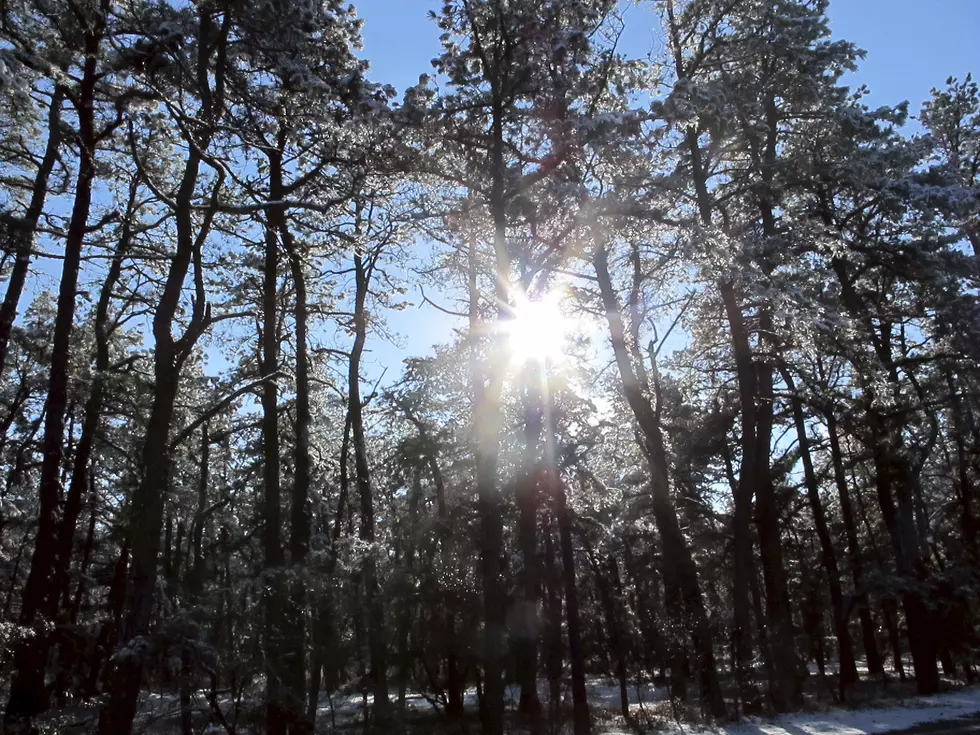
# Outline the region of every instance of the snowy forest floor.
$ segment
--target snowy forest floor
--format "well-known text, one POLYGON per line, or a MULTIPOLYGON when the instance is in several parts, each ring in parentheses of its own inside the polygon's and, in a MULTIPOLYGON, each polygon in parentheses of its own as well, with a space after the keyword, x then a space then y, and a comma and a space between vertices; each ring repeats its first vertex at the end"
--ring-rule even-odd
MULTIPOLYGON (((808 680, 809 695, 803 712, 769 718, 745 718, 741 722, 716 726, 703 723, 695 706, 677 707, 669 702, 663 687, 631 685, 629 689, 631 723, 621 717, 618 685, 612 680, 591 679, 587 686, 596 735, 636 735, 660 732, 675 735, 872 735, 906 729, 927 722, 945 721, 980 714, 980 686, 954 688, 958 684, 948 681, 949 691, 929 697, 915 697, 913 683, 891 679, 887 685, 866 678, 845 705, 831 703, 825 682, 812 675, 808 680)), ((450 729, 433 703, 417 693, 406 696, 405 733, 443 735, 479 732, 476 695, 471 689, 466 695, 466 716, 450 729)), ((317 733, 362 734, 364 697, 358 692, 345 696, 321 697, 317 720, 317 733)), ((152 735, 179 734, 179 702, 175 692, 146 693, 142 703, 136 731, 152 735)), ((238 735, 261 733, 262 693, 257 689, 239 701, 237 708, 228 698, 221 698, 222 709, 238 735)), ((41 732, 78 734, 93 732, 96 713, 94 705, 57 711, 41 726, 41 732)), ((223 735, 224 727, 208 726, 208 708, 203 696, 192 701, 196 734, 223 735)), ((517 687, 507 687, 508 709, 516 708, 517 687)), ((541 699, 546 708, 548 699, 547 682, 541 682, 541 699)), ((517 722, 508 722, 508 732, 517 735, 522 732, 517 722)))

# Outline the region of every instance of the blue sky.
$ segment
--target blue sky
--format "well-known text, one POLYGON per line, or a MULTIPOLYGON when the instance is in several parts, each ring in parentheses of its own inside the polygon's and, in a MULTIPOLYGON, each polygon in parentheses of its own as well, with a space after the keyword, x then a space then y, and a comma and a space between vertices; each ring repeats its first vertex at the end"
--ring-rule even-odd
MULTIPOLYGON (((907 99, 914 114, 933 87, 941 86, 950 74, 962 78, 968 72, 980 73, 980 0, 832 0, 829 11, 834 37, 852 41, 868 53, 859 70, 846 81, 852 86, 866 85, 871 89, 870 104, 894 104, 907 99)), ((371 78, 394 86, 401 92, 418 81, 419 74, 431 72, 431 59, 439 53, 438 30, 426 13, 440 4, 434 0, 360 0, 356 6, 365 23, 363 56, 371 61, 371 78)), ((400 346, 383 345, 374 338, 368 369, 388 366, 386 381, 396 379, 401 371, 398 364, 403 357, 427 354, 432 344, 450 341, 453 320, 427 306, 415 307, 389 317, 390 327, 405 336, 400 346)), ((620 44, 625 53, 642 57, 656 48, 655 20, 643 6, 627 10, 627 30, 620 44)))
MULTIPOLYGON (((931 87, 939 85, 951 74, 962 77, 968 71, 980 72, 980 0, 837 0, 831 2, 829 13, 835 36, 852 41, 869 53, 856 80, 869 86, 876 102, 885 103, 909 99, 915 106, 926 98, 931 87)), ((355 4, 364 21, 364 55, 371 60, 374 79, 392 84, 400 90, 416 82, 419 74, 431 71, 429 60, 438 53, 438 31, 426 14, 439 3, 428 0, 361 0, 355 4)), ((645 10, 635 7, 628 12, 631 22, 625 51, 643 55, 655 41, 653 33, 642 30, 645 10)))

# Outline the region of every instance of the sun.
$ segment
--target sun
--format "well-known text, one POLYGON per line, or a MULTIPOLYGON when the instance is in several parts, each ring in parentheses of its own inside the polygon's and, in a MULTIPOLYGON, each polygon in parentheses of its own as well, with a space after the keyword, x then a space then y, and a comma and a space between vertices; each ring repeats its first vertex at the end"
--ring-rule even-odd
POLYGON ((571 326, 570 322, 560 309, 560 295, 552 292, 536 300, 530 300, 522 295, 516 298, 510 319, 505 322, 504 329, 507 341, 507 347, 513 362, 519 364, 531 362, 556 364, 564 358, 571 326))

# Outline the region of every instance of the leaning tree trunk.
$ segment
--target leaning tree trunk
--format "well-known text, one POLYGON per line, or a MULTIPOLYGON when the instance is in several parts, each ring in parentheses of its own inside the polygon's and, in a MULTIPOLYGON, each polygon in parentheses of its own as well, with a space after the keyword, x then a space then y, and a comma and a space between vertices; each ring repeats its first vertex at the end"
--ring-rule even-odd
POLYGON ((0 310, 0 377, 4 371, 9 340, 29 270, 35 235, 43 210, 48 191, 48 183, 59 156, 62 139, 61 110, 66 90, 60 85, 56 85, 51 96, 47 125, 47 140, 45 150, 35 175, 28 207, 22 219, 16 219, 8 215, 4 222, 13 240, 14 262, 7 280, 7 287, 0 310))
MULTIPOLYGON (((752 562, 752 535, 751 531, 753 484, 756 472, 754 446, 756 439, 755 415, 756 377, 752 364, 747 335, 733 280, 725 276, 717 280, 731 334, 741 406, 742 459, 738 481, 734 487, 733 537, 734 545, 733 613, 734 617, 733 641, 735 650, 736 679, 744 701, 751 694, 748 677, 752 659, 750 581, 754 572, 752 562)), ((698 132, 690 125, 685 132, 685 143, 688 150, 700 224, 708 228, 712 227, 713 205, 698 132)), ((672 2, 668 2, 667 6, 676 70, 679 77, 684 76, 684 64, 672 2)))
MULTIPOLYGON (((195 211, 194 200, 204 151, 214 133, 217 113, 222 107, 221 95, 202 91, 201 126, 197 139, 189 142, 184 169, 175 199, 176 249, 170 261, 165 284, 152 321, 155 342, 152 402, 140 463, 141 476, 132 498, 130 523, 132 547, 125 620, 121 637, 124 655, 115 656, 108 678, 109 701, 101 708, 98 735, 127 735, 132 732, 145 663, 138 646, 140 640, 149 634, 157 576, 165 495, 170 481, 171 459, 170 436, 182 369, 200 337, 210 325, 211 317, 205 286, 202 249, 211 229, 216 210, 195 211), (193 262, 195 296, 188 324, 181 337, 175 340, 173 329, 180 306, 184 283, 193 262)), ((223 89, 224 55, 230 24, 230 15, 226 13, 220 29, 215 29, 210 11, 201 11, 198 32, 197 75, 204 85, 212 81, 216 90, 223 89), (216 52, 216 70, 210 71, 210 58, 216 52)), ((211 201, 215 202, 222 180, 219 176, 211 201)))
POLYGON ((349 362, 348 385, 348 410, 355 464, 355 474, 360 503, 360 517, 359 537, 366 547, 362 564, 362 579, 365 593, 371 680, 374 699, 373 714, 374 730, 384 733, 390 721, 387 670, 386 636, 383 606, 376 559, 373 497, 363 418, 363 404, 360 393, 360 364, 366 338, 367 323, 366 300, 375 261, 365 262, 361 255, 354 254, 356 288, 354 320, 355 324, 355 339, 349 362))
MULTIPOLYGON (((631 356, 618 300, 615 295, 609 272, 607 247, 595 244, 593 262, 609 329, 615 359, 627 400, 643 438, 642 447, 647 459, 654 514, 661 541, 665 588, 672 597, 680 595, 684 610, 677 603, 667 605, 674 624, 682 630, 689 630, 697 654, 702 696, 714 716, 723 717, 727 712, 717 677, 712 635, 701 591, 697 567, 689 546, 681 530, 675 507, 670 497, 670 482, 667 472, 668 462, 659 412, 651 403, 648 380, 639 360, 631 356)), ((684 677, 682 663, 676 655, 671 678, 678 686, 684 677)), ((636 350, 637 329, 633 329, 632 338, 636 350)), ((659 382, 655 380, 654 391, 659 394, 659 382)), ((634 291, 640 286, 634 283, 634 291)))
POLYGON ((791 394, 790 398, 794 422, 804 470, 804 482, 820 545, 822 562, 830 590, 835 631, 838 645, 839 675, 839 687, 841 699, 845 699, 847 691, 858 679, 852 643, 848 629, 847 613, 845 609, 836 552, 831 538, 823 505, 819 495, 819 485, 812 459, 801 399, 791 375, 784 366, 780 372, 791 394))
MULTIPOLYGON (((81 434, 73 457, 71 478, 58 531, 54 586, 67 609, 70 590, 70 567, 77 522, 82 510, 84 498, 91 496, 94 504, 95 491, 91 484, 91 463, 96 437, 101 421, 110 361, 109 344, 110 315, 109 309, 115 287, 121 275, 123 261, 128 253, 132 237, 132 221, 135 214, 135 205, 138 186, 135 177, 130 185, 129 202, 118 245, 110 263, 110 267, 102 286, 96 308, 94 328, 96 354, 94 361, 91 391, 85 405, 81 434)), ((74 663, 74 656, 71 646, 66 645, 59 653, 61 676, 65 677, 74 663)), ((88 556, 86 552, 80 573, 79 590, 84 586, 85 572, 88 556)), ((67 611, 67 622, 73 624, 77 613, 77 604, 67 611)), ((91 538, 95 529, 90 527, 86 551, 90 550, 91 538)), ((92 513, 92 525, 94 520, 95 509, 93 504, 92 513)))
MULTIPOLYGON (((77 140, 79 157, 74 200, 65 242, 63 264, 53 336, 42 444, 42 462, 38 494, 40 507, 37 532, 27 581, 24 589, 19 624, 27 628, 56 619, 60 590, 57 585, 58 549, 58 511, 62 492, 61 481, 62 465, 65 455, 65 423, 71 368, 71 345, 77 301, 77 290, 83 244, 87 233, 96 169, 95 155, 99 137, 95 117, 96 90, 100 74, 99 65, 101 48, 109 6, 108 0, 102 0, 83 21, 85 59, 80 85, 74 96, 79 126, 77 140)), ((27 732, 32 726, 33 718, 48 707, 44 681, 51 635, 41 629, 17 645, 4 724, 7 733, 27 732)), ((43 193, 35 190, 31 205, 38 207, 34 223, 43 205, 43 193)), ((12 303, 23 283, 11 282, 8 286, 8 298, 12 303)), ((33 227, 27 243, 18 249, 18 260, 23 260, 21 251, 27 248, 26 258, 33 243, 33 227)), ((26 275, 27 262, 23 263, 24 273, 19 273, 16 262, 12 278, 26 275)), ((57 157, 57 137, 52 148, 49 134, 49 148, 52 156, 57 157)), ((13 312, 0 315, 12 320, 17 306, 13 302, 13 312)), ((59 126, 58 114, 52 111, 53 122, 59 126)))

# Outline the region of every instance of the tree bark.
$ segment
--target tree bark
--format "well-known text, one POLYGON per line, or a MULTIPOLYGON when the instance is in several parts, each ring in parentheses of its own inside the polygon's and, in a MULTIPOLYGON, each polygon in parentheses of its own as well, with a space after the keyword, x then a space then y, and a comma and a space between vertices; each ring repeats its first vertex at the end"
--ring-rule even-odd
POLYGON ((614 585, 618 588, 619 576, 617 561, 612 555, 605 556, 605 565, 601 565, 594 550, 584 535, 580 534, 581 541, 585 549, 599 594, 608 632, 608 638, 614 659, 615 675, 619 685, 621 715, 628 721, 630 717, 627 687, 627 668, 624 632, 620 623, 619 609, 622 600, 617 600, 614 585))
MULTIPOLYGON (((261 398, 262 413, 263 505, 263 575, 265 579, 265 612, 264 651, 266 663, 266 730, 271 735, 287 735, 292 727, 294 711, 288 707, 285 680, 289 679, 288 638, 289 617, 285 563, 281 525, 281 463, 279 433, 278 384, 275 376, 279 367, 279 237, 278 218, 282 216, 282 207, 270 207, 265 232, 260 339, 260 376, 263 380, 261 398)), ((282 200, 282 149, 268 150, 270 202, 282 200)))
POLYGON ((523 564, 523 595, 518 595, 516 616, 517 624, 512 632, 515 640, 517 676, 521 689, 517 712, 535 733, 541 727, 541 705, 537 690, 538 638, 539 633, 538 604, 540 581, 537 541, 538 473, 538 459, 543 420, 543 409, 538 377, 535 373, 538 366, 528 362, 525 371, 526 382, 523 399, 524 421, 524 455, 516 489, 516 500, 519 511, 518 532, 523 564))
MULTIPOLYGON (((154 354, 153 398, 140 461, 141 476, 131 501, 131 522, 132 556, 122 637, 124 648, 115 656, 108 679, 111 696, 100 712, 98 735, 126 735, 132 731, 144 667, 144 637, 149 634, 157 576, 164 503, 170 480, 171 460, 170 434, 182 369, 198 340, 212 322, 206 295, 201 251, 210 231, 216 209, 196 213, 193 204, 202 161, 202 153, 214 133, 216 117, 223 104, 220 91, 223 87, 225 49, 230 25, 230 14, 225 13, 221 27, 215 30, 210 10, 202 10, 199 17, 197 67, 202 105, 199 115, 201 132, 189 146, 182 176, 175 199, 176 249, 170 261, 163 292, 153 317, 154 354), (195 295, 187 327, 179 339, 175 339, 172 331, 181 302, 184 282, 193 262, 195 295), (217 56, 214 70, 209 69, 212 53, 217 56), (209 91, 212 77, 216 93, 209 91)), ((220 176, 214 187, 216 192, 223 182, 220 176)))
POLYGON ((862 634, 862 641, 870 674, 883 674, 884 670, 877 643, 868 596, 865 588, 862 557, 856 522, 844 467, 843 457, 840 447, 836 418, 832 410, 825 411, 831 457, 848 547, 848 553, 855 592, 858 599, 858 608, 862 634))
MULTIPOLYGON (((657 408, 653 407, 650 396, 651 391, 642 362, 636 353, 631 357, 619 304, 614 291, 609 272, 607 247, 596 244, 593 250, 593 263, 602 299, 614 354, 626 398, 643 437, 642 448, 647 459, 655 521, 660 534, 665 584, 669 596, 681 599, 667 607, 675 625, 689 631, 698 657, 702 696, 713 715, 720 717, 726 716, 726 708, 718 681, 711 632, 699 582, 698 571, 688 544, 682 532, 670 493, 668 463, 659 411, 659 395, 657 408)), ((672 683, 680 687, 684 677, 682 655, 675 656, 672 683)), ((659 394, 659 383, 655 378, 654 393, 659 394)), ((634 328, 634 349, 637 336, 634 328)))
MULTIPOLYGON (((38 494, 40 507, 37 533, 28 576, 23 595, 19 625, 32 628, 39 622, 54 621, 57 615, 60 589, 57 585, 58 551, 58 511, 62 492, 61 481, 62 464, 65 456, 65 422, 71 370, 71 350, 82 250, 86 235, 96 172, 95 156, 98 139, 95 116, 95 99, 99 75, 100 53, 109 6, 108 0, 102 0, 82 22, 84 59, 81 80, 77 91, 70 95, 78 117, 77 143, 79 156, 74 200, 64 247, 64 255, 53 335, 42 443, 43 454, 38 494)), ((28 731, 32 726, 33 718, 48 707, 44 681, 51 638, 47 632, 40 630, 16 646, 9 696, 4 719, 5 732, 13 734, 28 731)), ((34 216, 34 227, 19 248, 12 277, 20 280, 9 283, 1 318, 13 321, 33 243, 33 230, 41 213, 45 192, 34 189, 29 216, 34 216)), ((52 132, 42 166, 44 186, 58 152, 57 133, 52 132)), ((1 335, 4 351, 10 328, 0 322, 1 335)), ((59 125, 59 113, 52 110, 49 121, 59 125)), ((60 108, 60 100, 53 100, 53 108, 60 108)))
POLYGON ((29 270, 34 243, 34 239, 47 196, 49 179, 59 156, 62 140, 61 118, 62 104, 66 90, 59 84, 55 86, 49 104, 46 147, 36 172, 28 207, 22 219, 7 217, 6 226, 13 231, 15 242, 15 254, 3 302, 0 306, 0 377, 4 373, 9 340, 29 270))
POLYGON ((582 644, 573 542, 572 541, 572 520, 565 493, 564 482, 553 469, 550 481, 550 489, 553 494, 554 511, 558 521, 565 597, 566 623, 568 631, 570 660, 572 673, 572 684, 574 735, 591 735, 591 721, 585 686, 585 667, 582 644))
POLYGON ((804 471, 804 482, 821 550, 821 558, 830 591, 835 632, 838 644, 839 678, 839 688, 842 701, 846 698, 847 691, 858 679, 852 643, 848 629, 847 613, 845 609, 836 552, 830 534, 824 509, 819 493, 819 485, 812 461, 809 437, 807 433, 802 402, 790 372, 784 365, 781 370, 782 377, 791 394, 790 400, 804 471))
MULTIPOLYGON (((295 723, 293 735, 312 735, 315 728, 315 713, 304 712, 303 702, 306 673, 304 652, 306 633, 305 627, 307 600, 305 572, 309 550, 311 529, 310 504, 309 500, 312 476, 312 465, 310 453, 310 432, 312 423, 308 344, 308 300, 306 278, 300 252, 285 217, 281 229, 295 291, 294 308, 296 362, 295 377, 296 401, 294 462, 294 476, 291 503, 290 536, 290 559, 296 576, 291 587, 292 618, 290 652, 294 658, 290 678, 289 704, 294 714, 295 723)), ((317 666, 310 676, 319 679, 321 669, 317 666)))
POLYGON ((348 386, 348 412, 350 419, 356 481, 360 503, 359 539, 367 546, 362 563, 362 579, 364 587, 368 621, 368 638, 371 682, 374 697, 373 724, 376 731, 384 732, 390 721, 387 673, 386 636, 384 616, 376 559, 373 497, 363 418, 363 404, 360 392, 360 364, 366 338, 367 324, 366 300, 375 261, 365 262, 361 255, 354 254, 356 292, 355 297, 355 338, 349 361, 348 386))
MULTIPOLYGON (((903 583, 902 603, 905 613, 918 693, 923 695, 934 693, 939 689, 938 652, 933 616, 925 602, 920 586, 928 575, 914 518, 912 486, 914 481, 903 444, 902 429, 892 418, 883 417, 874 406, 876 393, 872 382, 864 373, 860 364, 854 365, 861 383, 867 423, 870 433, 869 441, 874 463, 876 492, 883 519, 890 538, 897 572, 903 583)), ((898 370, 892 357, 892 325, 884 318, 876 325, 855 285, 847 259, 837 255, 830 262, 839 284, 841 300, 846 311, 863 329, 881 366, 887 372, 889 389, 895 397, 901 393, 898 370)))
POLYGON ((546 599, 547 604, 546 665, 549 684, 549 723, 555 727, 559 721, 561 708, 561 683, 563 663, 562 648, 562 623, 561 587, 562 581, 556 568, 555 557, 553 521, 548 520, 544 529, 545 552, 545 584, 547 592, 546 599))

